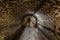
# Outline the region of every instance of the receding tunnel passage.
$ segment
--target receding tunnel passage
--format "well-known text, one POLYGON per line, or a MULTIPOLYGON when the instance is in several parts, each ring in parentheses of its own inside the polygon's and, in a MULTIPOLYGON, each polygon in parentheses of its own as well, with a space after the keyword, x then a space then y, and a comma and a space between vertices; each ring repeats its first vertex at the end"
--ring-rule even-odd
POLYGON ((23 23, 31 25, 33 24, 37 25, 37 17, 33 14, 28 14, 24 16, 23 15, 22 21, 23 23))
POLYGON ((60 40, 60 0, 0 0, 0 40, 60 40))

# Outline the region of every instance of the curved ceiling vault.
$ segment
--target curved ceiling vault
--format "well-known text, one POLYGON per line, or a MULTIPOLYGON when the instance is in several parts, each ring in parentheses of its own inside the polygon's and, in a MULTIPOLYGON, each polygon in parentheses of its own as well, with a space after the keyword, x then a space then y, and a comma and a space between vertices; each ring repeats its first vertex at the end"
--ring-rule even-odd
MULTIPOLYGON (((44 26, 48 26, 49 28, 54 29, 53 25, 56 25, 56 30, 57 32, 60 32, 60 1, 59 0, 0 0, 0 40, 5 40, 5 39, 7 40, 9 40, 9 39, 6 39, 6 38, 8 38, 8 35, 10 38, 13 38, 13 34, 15 34, 16 31, 19 29, 21 25, 20 26, 22 20, 21 20, 24 15, 26 15, 26 14, 33 14, 38 17, 37 17, 39 21, 38 22, 40 24, 44 25, 44 26)), ((55 40, 57 38, 50 31, 47 31, 46 29, 44 29, 43 28, 39 26, 40 29, 41 29, 42 32, 40 32, 40 34, 39 34, 39 32, 36 33, 41 36, 38 36, 38 38, 41 38, 36 40, 44 40, 44 37, 46 39, 47 38, 47 40, 55 40), (44 36, 42 36, 44 34, 44 36), (44 30, 46 30, 44 31, 44 30), (47 32, 45 33, 45 32, 47 32), (51 33, 51 34, 50 33, 51 33), (41 35, 40 34, 41 34, 41 35), (48 34, 48 35, 47 35, 48 34), (50 35, 50 36, 49 36, 50 35), (45 36, 46 36, 46 37, 45 36), (53 37, 52 37, 53 36, 53 37)), ((27 33, 28 32, 30 31, 30 28, 27 29, 25 29, 25 31, 23 33, 25 33, 26 32, 27 34, 26 35, 28 34, 28 35, 31 35, 29 33, 27 33), (26 30, 28 30, 27 32, 26 30), (29 29, 29 30, 28 29, 29 29)), ((58 38, 60 38, 60 36, 57 34, 58 38)), ((28 39, 27 37, 26 39, 28 39)), ((12 40, 12 39, 10 39, 10 40, 12 40)), ((24 39, 21 39, 24 40, 24 39)), ((33 32, 34 32, 34 31, 33 32)), ((32 33, 32 32, 31 32, 32 33)), ((23 35, 23 34, 22 35, 23 35)), ((33 35, 33 34, 32 34, 33 35)), ((36 37, 37 38, 37 37, 36 37)))

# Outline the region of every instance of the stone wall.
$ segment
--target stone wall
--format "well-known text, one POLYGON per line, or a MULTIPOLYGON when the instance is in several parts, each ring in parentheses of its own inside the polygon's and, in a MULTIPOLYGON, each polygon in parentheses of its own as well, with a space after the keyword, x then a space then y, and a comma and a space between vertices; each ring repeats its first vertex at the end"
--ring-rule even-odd
MULTIPOLYGON (((37 8, 37 6, 38 6, 40 2, 36 0, 31 0, 33 1, 29 0, 30 1, 26 0, 0 0, 0 40, 4 40, 4 36, 5 37, 12 34, 13 33, 19 28, 20 22, 23 15, 28 14, 29 10, 30 11, 34 12, 35 8, 37 8)), ((59 0, 57 1, 50 0, 52 1, 46 0, 48 1, 44 1, 41 9, 42 10, 53 20, 55 21, 56 28, 59 33, 60 30, 60 1, 59 0)))

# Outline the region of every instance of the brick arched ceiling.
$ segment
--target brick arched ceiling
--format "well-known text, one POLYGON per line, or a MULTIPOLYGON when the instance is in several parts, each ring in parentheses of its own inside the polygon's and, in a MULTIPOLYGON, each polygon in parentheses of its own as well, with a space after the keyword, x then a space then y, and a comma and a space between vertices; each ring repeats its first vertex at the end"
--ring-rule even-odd
POLYGON ((5 38, 6 36, 11 34, 15 32, 19 27, 20 22, 23 15, 27 14, 31 13, 29 14, 37 12, 38 11, 39 13, 40 9, 43 13, 44 14, 48 15, 50 19, 54 20, 55 24, 57 28, 56 28, 59 33, 60 27, 60 0, 0 0, 0 40, 4 40, 4 36, 5 38), (17 28, 17 26, 18 26, 18 27, 17 28), (12 29, 13 29, 13 30, 12 31, 12 29))

